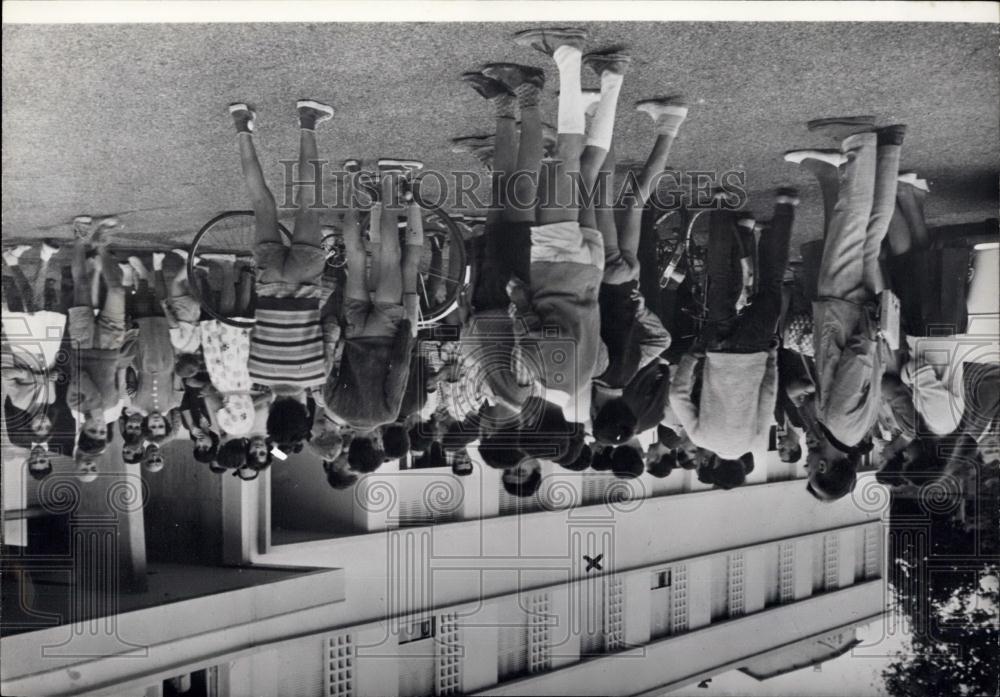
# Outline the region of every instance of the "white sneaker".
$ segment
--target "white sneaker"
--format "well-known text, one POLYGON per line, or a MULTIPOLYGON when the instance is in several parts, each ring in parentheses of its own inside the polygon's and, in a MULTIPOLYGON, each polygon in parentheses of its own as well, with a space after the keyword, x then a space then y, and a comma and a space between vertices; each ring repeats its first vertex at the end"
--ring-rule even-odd
POLYGON ((784 160, 796 164, 800 164, 807 159, 812 159, 827 163, 835 167, 839 167, 847 161, 846 155, 838 151, 822 150, 795 150, 784 153, 784 160))

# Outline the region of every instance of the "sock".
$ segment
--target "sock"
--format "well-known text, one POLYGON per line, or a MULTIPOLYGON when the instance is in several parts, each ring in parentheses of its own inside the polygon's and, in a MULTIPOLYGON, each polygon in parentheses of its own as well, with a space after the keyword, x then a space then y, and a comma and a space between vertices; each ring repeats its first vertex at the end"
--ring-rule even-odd
POLYGON ((515 97, 512 95, 503 94, 495 97, 494 101, 496 106, 496 114, 497 118, 515 118, 515 97))
POLYGON ((156 252, 152 254, 152 265, 154 271, 162 271, 165 254, 160 252, 156 252))
POLYGON ((539 107, 539 101, 540 91, 537 86, 527 83, 523 83, 514 89, 514 90, 520 109, 539 107))
POLYGON ((606 151, 610 149, 612 139, 617 103, 624 76, 606 71, 601 77, 601 98, 591 122, 590 134, 587 139, 587 145, 593 145, 606 151))
POLYGON ((561 45, 555 50, 553 57, 559 69, 560 92, 558 103, 558 118, 557 122, 558 132, 564 134, 585 134, 585 120, 581 86, 582 53, 580 49, 565 45, 561 45))
POLYGON ((686 118, 688 110, 686 106, 667 106, 659 116, 655 124, 655 129, 658 134, 669 135, 675 137, 678 135, 680 126, 686 118))

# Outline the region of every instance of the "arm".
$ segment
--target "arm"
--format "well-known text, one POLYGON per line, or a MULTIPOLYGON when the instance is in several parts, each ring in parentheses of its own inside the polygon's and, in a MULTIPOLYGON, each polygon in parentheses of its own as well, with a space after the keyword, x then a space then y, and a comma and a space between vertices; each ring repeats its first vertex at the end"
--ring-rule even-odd
POLYGON ((762 383, 760 388, 757 417, 758 421, 757 430, 758 434, 766 436, 770 429, 777 397, 777 349, 769 351, 762 383))
POLYGON ((699 359, 689 353, 682 357, 673 376, 669 394, 669 405, 680 423, 690 434, 697 430, 699 414, 699 408, 691 398, 695 377, 695 371, 698 366, 699 359))

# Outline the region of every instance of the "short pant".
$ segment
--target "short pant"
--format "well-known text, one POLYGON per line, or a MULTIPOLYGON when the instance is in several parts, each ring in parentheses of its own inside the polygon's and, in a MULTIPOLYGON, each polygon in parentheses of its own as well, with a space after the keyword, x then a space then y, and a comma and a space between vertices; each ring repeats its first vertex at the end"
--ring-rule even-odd
POLYGON ((544 262, 556 263, 563 262, 591 265, 604 270, 604 260, 603 238, 598 230, 580 226, 578 222, 568 221, 531 227, 531 263, 544 262))
POLYGON ((258 283, 278 283, 312 285, 320 284, 326 262, 326 254, 322 248, 302 243, 293 243, 290 247, 278 242, 265 242, 257 245, 255 252, 256 276, 258 283))
POLYGON ((126 330, 124 317, 119 318, 107 316, 103 311, 95 316, 93 310, 90 306, 77 306, 69 309, 68 314, 69 319, 68 324, 69 336, 79 349, 92 349, 113 350, 121 348, 125 340, 126 330))
POLYGON ((343 304, 344 338, 348 339, 360 337, 395 337, 401 324, 406 318, 406 313, 402 304, 395 303, 377 302, 353 298, 344 298, 343 304))

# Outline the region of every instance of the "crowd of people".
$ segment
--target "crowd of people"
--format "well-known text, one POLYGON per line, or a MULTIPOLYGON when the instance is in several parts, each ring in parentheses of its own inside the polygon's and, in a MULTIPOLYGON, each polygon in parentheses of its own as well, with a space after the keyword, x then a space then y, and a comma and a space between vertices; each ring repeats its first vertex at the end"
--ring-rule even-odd
MULTIPOLYGON (((789 260, 799 194, 792 187, 774 191, 772 217, 759 221, 720 190, 711 208, 704 275, 705 311, 693 333, 679 330, 682 312, 659 289, 657 259, 647 252, 656 233, 650 199, 690 110, 682 96, 644 99, 634 107, 648 117, 649 158, 628 171, 625 196, 616 187, 616 110, 633 59, 619 49, 585 53, 586 31, 571 28, 521 31, 513 37, 516 48, 548 55, 550 70, 513 63, 490 63, 461 77, 493 113, 493 133, 456 139, 455 148, 489 167, 493 200, 484 218, 460 218, 473 276, 451 321, 457 336, 443 340, 419 327, 418 272, 424 248, 437 243, 424 233, 421 208, 411 190, 420 162, 384 159, 370 172, 357 160, 345 160, 347 202, 337 219, 347 266, 331 283, 324 244, 325 214, 310 186, 297 187, 290 244, 280 232, 277 205, 255 152, 256 112, 246 103, 228 107, 256 223, 252 259, 200 254, 196 279, 187 277, 187 250, 175 249, 121 259, 109 245, 119 221, 80 216, 67 255, 54 241, 41 244, 34 282, 21 269, 27 245, 4 251, 3 388, 7 436, 27 450, 26 469, 38 479, 52 472, 52 453, 73 456, 82 481, 96 479, 99 459, 110 447, 151 473, 168 466, 162 448, 168 440, 189 438, 194 458, 213 471, 250 480, 291 453, 310 452, 333 488, 346 488, 393 459, 405 467, 449 467, 460 476, 479 466, 499 468, 508 493, 531 497, 540 485, 542 460, 573 470, 607 470, 626 478, 691 469, 701 481, 726 490, 743 484, 760 454, 776 450, 781 460, 808 468, 807 492, 826 502, 850 493, 868 453, 889 485, 906 485, 930 473, 997 465, 999 367, 994 347, 971 359, 939 360, 935 340, 967 334, 970 317, 996 316, 996 245, 934 240, 923 216, 928 183, 899 169, 906 126, 877 124, 873 117, 837 117, 810 122, 809 129, 837 144, 829 149, 789 151, 784 159, 816 176, 823 199, 823 239, 803 247, 801 264, 789 260), (964 254, 957 291, 948 308, 927 292, 951 252, 964 254), (559 86, 556 127, 544 123, 539 99, 553 81, 559 86), (207 315, 190 287, 212 298, 225 321, 207 315), (599 79, 599 89, 581 88, 586 70, 599 79), (753 289, 746 288, 746 259, 753 259, 753 289), (48 268, 68 256, 68 268, 48 268)), ((304 99, 296 104, 300 131, 299 180, 317 179, 317 129, 335 115, 332 106, 304 99)))

